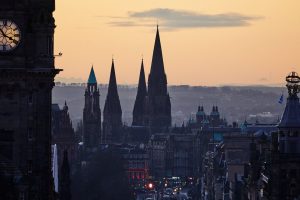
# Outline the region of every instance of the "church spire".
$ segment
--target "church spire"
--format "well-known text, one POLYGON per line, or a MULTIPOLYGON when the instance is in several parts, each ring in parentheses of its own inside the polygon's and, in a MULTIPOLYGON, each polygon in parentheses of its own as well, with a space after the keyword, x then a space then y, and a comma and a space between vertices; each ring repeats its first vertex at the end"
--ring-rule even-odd
POLYGON ((112 63, 111 68, 110 77, 108 89, 106 101, 105 100, 104 112, 121 113, 122 113, 121 108, 118 92, 116 78, 114 63, 114 61, 112 58, 112 63))
POLYGON ((114 141, 118 141, 121 139, 120 136, 120 129, 122 125, 122 111, 118 93, 116 77, 115 73, 114 60, 112 60, 111 70, 109 83, 107 95, 104 107, 103 116, 104 114, 103 123, 104 141, 105 143, 109 143, 114 141))
POLYGON ((143 125, 143 117, 145 113, 144 114, 144 109, 145 97, 147 96, 147 92, 145 76, 143 58, 142 60, 141 67, 140 71, 139 80, 136 98, 133 111, 133 120, 132 125, 143 125))
POLYGON ((144 67, 143 58, 142 60, 140 72, 139 79, 138 87, 138 91, 137 96, 140 96, 144 98, 147 94, 146 82, 145 77, 144 67))
POLYGON ((157 28, 156 35, 153 53, 151 66, 148 83, 149 90, 149 94, 160 95, 165 95, 167 92, 167 80, 164 68, 164 65, 162 51, 160 39, 159 29, 157 25, 157 28))
POLYGON ((165 73, 164 66, 162 51, 160 39, 159 28, 157 27, 156 35, 150 72, 148 80, 148 110, 147 110, 149 118, 148 122, 151 127, 156 127, 160 128, 169 127, 171 124, 171 106, 170 97, 167 90, 167 78, 165 73))

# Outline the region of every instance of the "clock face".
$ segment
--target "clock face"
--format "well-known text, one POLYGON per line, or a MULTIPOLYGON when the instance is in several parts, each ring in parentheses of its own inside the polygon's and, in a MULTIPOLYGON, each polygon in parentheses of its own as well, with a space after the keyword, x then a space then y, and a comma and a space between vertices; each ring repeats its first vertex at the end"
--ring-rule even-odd
POLYGON ((10 20, 0 19, 0 52, 6 52, 11 51, 17 47, 20 42, 21 37, 21 33, 17 25, 17 24, 10 20))

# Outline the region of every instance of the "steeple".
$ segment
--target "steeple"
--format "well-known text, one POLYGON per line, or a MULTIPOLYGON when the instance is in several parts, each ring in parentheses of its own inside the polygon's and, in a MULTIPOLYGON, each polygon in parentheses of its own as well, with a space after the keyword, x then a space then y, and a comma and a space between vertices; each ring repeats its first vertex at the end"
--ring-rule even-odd
POLYGON ((104 137, 103 139, 105 143, 109 143, 115 141, 119 141, 120 139, 120 131, 122 124, 122 111, 118 93, 116 77, 114 64, 114 60, 112 60, 111 70, 109 83, 107 95, 104 107, 103 116, 104 114, 103 123, 103 127, 104 137))
POLYGON ((133 120, 132 125, 139 125, 139 126, 144 124, 144 118, 143 120, 145 113, 145 99, 147 95, 147 91, 145 78, 144 67, 143 58, 142 60, 141 67, 140 71, 139 80, 136 98, 133 111, 133 120))
POLYGON ((110 77, 108 89, 107 96, 105 103, 104 109, 104 113, 112 113, 117 114, 122 113, 119 97, 118 92, 116 78, 114 63, 114 61, 112 58, 112 63, 111 68, 110 77))
POLYGON ((97 82, 93 67, 94 66, 92 66, 88 80, 88 84, 97 84, 97 82))
POLYGON ((92 65, 87 83, 87 87, 85 91, 85 103, 83 113, 83 138, 84 146, 86 150, 93 150, 91 149, 98 147, 96 146, 100 143, 101 133, 101 119, 100 98, 100 93, 97 84, 97 82, 94 70, 92 65))
POLYGON ((158 26, 157 27, 156 35, 153 53, 151 66, 148 83, 148 90, 150 95, 165 95, 167 92, 167 80, 164 68, 164 65, 162 51, 158 26))
POLYGON ((167 90, 167 78, 165 73, 164 66, 162 51, 160 40, 159 30, 157 26, 156 36, 153 53, 152 59, 151 68, 148 80, 148 100, 147 98, 148 104, 148 111, 149 121, 149 126, 159 128, 155 131, 161 131, 159 129, 171 126, 171 106, 170 97, 167 90))

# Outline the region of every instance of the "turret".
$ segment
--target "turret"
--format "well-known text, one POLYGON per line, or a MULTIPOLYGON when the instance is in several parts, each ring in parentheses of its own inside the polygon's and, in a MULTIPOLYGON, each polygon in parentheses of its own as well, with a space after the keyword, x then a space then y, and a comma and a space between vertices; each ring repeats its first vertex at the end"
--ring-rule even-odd
POLYGON ((300 90, 299 82, 300 84, 300 78, 296 72, 291 72, 286 78, 286 82, 287 82, 286 86, 288 90, 288 95, 286 106, 282 117, 280 122, 278 126, 279 130, 279 151, 282 153, 300 153, 300 107, 298 94, 300 90))

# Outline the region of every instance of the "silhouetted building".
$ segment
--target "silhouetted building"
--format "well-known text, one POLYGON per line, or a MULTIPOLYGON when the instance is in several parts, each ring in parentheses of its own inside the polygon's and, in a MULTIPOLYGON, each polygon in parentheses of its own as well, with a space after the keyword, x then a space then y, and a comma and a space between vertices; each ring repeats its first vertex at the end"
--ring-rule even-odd
POLYGON ((156 37, 154 47, 152 59, 151 68, 148 80, 148 104, 149 126, 154 128, 161 128, 170 127, 172 122, 171 117, 171 106, 170 97, 167 88, 167 78, 165 73, 164 66, 162 51, 160 40, 159 30, 157 26, 156 37))
POLYGON ((70 163, 73 164, 76 162, 77 156, 77 151, 78 145, 76 139, 74 130, 72 126, 72 122, 69 115, 69 111, 67 103, 65 101, 65 104, 61 110, 58 105, 59 104, 52 104, 52 144, 56 144, 57 152, 58 166, 62 165, 64 151, 67 150, 67 151, 69 155, 68 156, 70 159, 70 163))
POLYGON ((100 93, 97 84, 97 82, 93 67, 92 66, 88 80, 87 85, 85 92, 85 103, 83 113, 83 141, 85 150, 92 150, 96 148, 100 144, 101 136, 101 112, 99 99, 100 97, 100 93))
POLYGON ((300 199, 300 126, 300 109, 299 96, 298 98, 300 78, 296 72, 292 72, 286 78, 288 92, 289 94, 284 112, 280 122, 278 126, 279 130, 278 132, 274 132, 272 136, 272 148, 270 160, 268 160, 263 168, 262 177, 264 184, 262 196, 268 199, 276 200, 283 199, 300 199))
POLYGON ((198 106, 198 109, 196 115, 196 120, 190 120, 188 124, 188 126, 195 128, 198 127, 198 128, 219 127, 228 127, 228 125, 226 119, 220 117, 219 109, 218 106, 213 106, 212 109, 211 113, 208 115, 205 113, 204 108, 203 106, 198 106))
POLYGON ((68 157, 68 153, 66 149, 64 152, 63 160, 60 171, 59 186, 59 199, 62 200, 71 200, 71 190, 70 185, 71 187, 70 171, 70 167, 68 157))
POLYGON ((122 111, 119 98, 117 85, 115 72, 114 61, 113 59, 112 61, 111 70, 109 83, 107 95, 105 102, 103 114, 103 143, 109 143, 119 141, 123 138, 121 134, 122 130, 122 111))
POLYGON ((53 195, 53 186, 51 168, 51 103, 52 89, 54 85, 54 77, 60 71, 54 67, 53 42, 54 30, 55 26, 54 19, 52 14, 55 9, 55 0, 34 0, 28 1, 6 0, 1 0, 0 13, 0 28, 1 32, 0 53, 0 108, 1 112, 0 117, 0 126, 1 134, 8 144, 8 149, 12 148, 12 153, 8 154, 0 150, 0 158, 5 161, 0 171, 0 176, 4 176, 12 180, 18 180, 10 187, 18 187, 13 196, 18 199, 32 200, 37 199, 52 199, 53 195), (3 172, 11 164, 14 170, 3 172))
POLYGON ((148 124, 147 119, 146 113, 147 89, 145 77, 144 67, 143 60, 142 60, 140 72, 139 80, 136 98, 133 111, 133 119, 132 126, 143 126, 147 124, 148 124))

